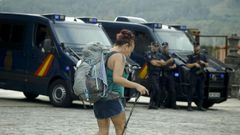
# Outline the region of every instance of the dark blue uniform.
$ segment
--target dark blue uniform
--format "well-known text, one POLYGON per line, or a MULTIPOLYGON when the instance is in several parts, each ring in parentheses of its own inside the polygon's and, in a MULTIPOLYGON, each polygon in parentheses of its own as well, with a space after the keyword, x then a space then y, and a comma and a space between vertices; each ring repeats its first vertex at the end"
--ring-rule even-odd
POLYGON ((193 99, 193 95, 196 91, 198 103, 198 107, 202 108, 202 107, 204 92, 205 74, 203 69, 204 67, 204 65, 200 64, 200 60, 201 61, 203 61, 207 63, 207 59, 205 55, 201 54, 193 54, 188 56, 188 60, 187 63, 191 64, 196 62, 199 63, 201 67, 200 68, 194 67, 190 69, 190 80, 191 88, 189 89, 188 98, 188 106, 191 107, 192 97, 193 99))
MULTIPOLYGON (((174 65, 174 63, 172 63, 170 64, 165 66, 160 69, 162 69, 162 73, 163 73, 162 77, 160 77, 160 84, 162 91, 161 97, 163 97, 165 93, 166 94, 164 99, 166 99, 166 103, 164 100, 162 101, 166 107, 171 108, 177 109, 175 108, 177 108, 176 103, 176 95, 174 79, 173 74, 173 70, 175 69, 172 69, 169 67, 174 65)), ((171 57, 170 58, 169 54, 164 54, 164 53, 161 55, 161 59, 165 61, 169 60, 171 57)), ((160 103, 161 105, 161 100, 160 103)))
POLYGON ((151 109, 155 109, 157 108, 160 101, 160 95, 161 91, 160 86, 160 76, 162 76, 162 73, 160 67, 159 67, 152 65, 150 61, 153 60, 160 60, 161 58, 161 54, 158 52, 152 52, 150 51, 146 53, 146 60, 148 64, 148 67, 149 71, 148 69, 149 74, 148 81, 150 85, 150 103, 149 108, 151 109))

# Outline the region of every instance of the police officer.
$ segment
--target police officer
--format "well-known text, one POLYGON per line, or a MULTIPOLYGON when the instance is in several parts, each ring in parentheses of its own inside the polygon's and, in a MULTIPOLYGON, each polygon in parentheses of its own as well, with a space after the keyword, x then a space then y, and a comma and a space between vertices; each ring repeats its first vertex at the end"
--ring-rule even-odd
MULTIPOLYGON (((177 69, 176 68, 176 64, 175 64, 173 59, 170 55, 168 51, 169 46, 167 42, 163 42, 162 45, 162 53, 161 60, 165 61, 161 67, 161 69, 163 74, 160 78, 160 86, 162 87, 162 91, 160 92, 165 92, 166 94, 166 102, 164 103, 165 107, 169 108, 178 109, 178 108, 176 104, 176 95, 175 84, 173 74, 173 70, 177 69)), ((162 97, 165 94, 161 94, 162 97)))
POLYGON ((191 105, 194 92, 198 93, 197 94, 197 96, 198 104, 197 102, 198 108, 198 110, 202 111, 206 111, 206 109, 201 105, 203 104, 204 88, 205 76, 203 68, 207 66, 208 66, 208 62, 206 57, 204 54, 200 54, 200 45, 194 45, 194 54, 188 56, 188 60, 186 65, 189 69, 190 67, 190 81, 191 87, 188 94, 188 111, 192 111, 192 107, 191 105))
POLYGON ((160 67, 162 63, 160 60, 160 55, 159 51, 160 47, 160 44, 156 42, 152 42, 149 47, 150 47, 150 52, 149 50, 146 54, 146 59, 148 66, 148 82, 150 85, 150 98, 149 109, 158 109, 158 105, 160 101, 160 94, 161 92, 159 83, 160 75, 161 77, 160 67))

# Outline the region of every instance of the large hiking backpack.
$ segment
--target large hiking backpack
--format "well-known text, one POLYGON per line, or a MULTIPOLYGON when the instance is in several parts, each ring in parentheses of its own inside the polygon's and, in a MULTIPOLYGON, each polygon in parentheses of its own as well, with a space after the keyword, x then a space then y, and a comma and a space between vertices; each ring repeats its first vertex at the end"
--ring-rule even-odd
POLYGON ((77 95, 80 99, 81 100, 86 101, 92 103, 94 103, 100 99, 103 98, 109 97, 109 96, 111 92, 108 88, 107 77, 106 75, 105 62, 104 50, 101 44, 92 44, 90 45, 89 45, 83 49, 83 55, 80 64, 77 65, 74 77, 74 83, 73 88, 75 95, 77 95))

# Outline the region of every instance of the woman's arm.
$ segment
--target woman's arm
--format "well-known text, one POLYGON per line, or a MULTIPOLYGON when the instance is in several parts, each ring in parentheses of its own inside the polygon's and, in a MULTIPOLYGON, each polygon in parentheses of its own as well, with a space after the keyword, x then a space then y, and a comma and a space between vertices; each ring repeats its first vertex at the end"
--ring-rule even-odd
POLYGON ((123 77, 122 76, 124 71, 126 60, 125 61, 125 56, 121 55, 123 54, 118 53, 113 55, 112 55, 108 62, 108 67, 113 70, 113 82, 123 86, 126 87, 135 89, 141 93, 141 94, 145 94, 146 91, 147 93, 147 89, 143 86, 137 83, 130 81, 123 77))

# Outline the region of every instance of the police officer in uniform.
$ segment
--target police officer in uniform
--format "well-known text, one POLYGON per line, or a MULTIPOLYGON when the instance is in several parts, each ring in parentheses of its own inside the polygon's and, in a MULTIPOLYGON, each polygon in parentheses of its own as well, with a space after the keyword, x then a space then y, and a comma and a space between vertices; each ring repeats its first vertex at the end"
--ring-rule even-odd
MULTIPOLYGON (((163 74, 160 78, 160 84, 162 91, 160 92, 164 92, 166 93, 165 98, 166 96, 166 102, 164 104, 165 107, 169 108, 178 109, 177 105, 176 104, 176 95, 175 84, 173 74, 173 70, 176 69, 176 63, 175 65, 174 60, 170 55, 168 51, 168 46, 169 46, 167 42, 163 42, 162 45, 162 51, 161 60, 165 61, 164 62, 161 68, 163 74)), ((161 94, 161 96, 164 96, 164 94, 161 94)), ((160 105, 162 104, 164 103, 160 103, 160 105)), ((162 102, 164 101, 159 101, 162 102)))
POLYGON ((160 47, 160 44, 156 42, 152 42, 149 47, 150 47, 150 51, 147 52, 145 57, 148 65, 148 82, 150 85, 150 98, 149 109, 158 109, 158 104, 160 101, 160 95, 161 91, 160 88, 159 81, 161 74, 160 65, 161 67, 160 55, 159 51, 160 47))
POLYGON ((202 111, 206 111, 206 109, 201 105, 203 104, 204 88, 205 76, 203 68, 207 66, 208 66, 208 62, 206 57, 204 54, 200 54, 200 45, 194 45, 194 54, 188 56, 188 60, 186 65, 189 69, 190 67, 190 81, 191 87, 188 94, 188 111, 192 111, 192 106, 191 106, 193 95, 196 91, 197 95, 198 105, 198 110, 202 111))

